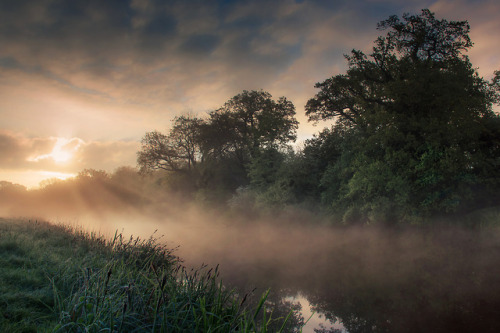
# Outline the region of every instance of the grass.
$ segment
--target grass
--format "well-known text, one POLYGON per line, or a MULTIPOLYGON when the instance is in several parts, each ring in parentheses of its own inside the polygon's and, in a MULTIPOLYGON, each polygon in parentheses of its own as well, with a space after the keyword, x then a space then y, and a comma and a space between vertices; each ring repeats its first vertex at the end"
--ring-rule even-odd
POLYGON ((204 267, 197 270, 188 270, 183 267, 179 258, 155 239, 124 238, 121 234, 115 234, 113 239, 108 240, 94 233, 88 233, 63 226, 57 226, 44 222, 0 219, 0 332, 267 332, 270 326, 285 327, 286 318, 271 318, 265 304, 268 293, 264 293, 257 305, 251 307, 233 290, 226 289, 218 277, 218 270, 204 267))

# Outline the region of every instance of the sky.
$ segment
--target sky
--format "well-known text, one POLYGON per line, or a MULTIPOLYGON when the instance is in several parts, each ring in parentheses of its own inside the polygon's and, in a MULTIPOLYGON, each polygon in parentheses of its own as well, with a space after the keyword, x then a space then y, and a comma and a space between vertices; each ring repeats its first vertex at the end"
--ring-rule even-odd
POLYGON ((417 14, 424 8, 429 8, 440 19, 469 21, 471 27, 470 36, 475 45, 467 54, 481 76, 490 79, 494 70, 500 69, 500 19, 500 3, 496 0, 330 0, 256 0, 250 1, 128 0, 0 0, 0 179, 34 188, 44 179, 70 177, 87 168, 104 170, 110 172, 121 166, 135 166, 141 139, 146 132, 156 130, 167 133, 175 116, 187 113, 201 116, 222 106, 226 101, 244 90, 266 90, 275 98, 285 96, 294 103, 299 121, 298 142, 304 141, 325 126, 309 123, 304 113, 304 104, 316 94, 315 83, 345 72, 347 66, 344 56, 355 48, 369 53, 376 36, 384 33, 376 30, 376 24, 392 15, 417 14))

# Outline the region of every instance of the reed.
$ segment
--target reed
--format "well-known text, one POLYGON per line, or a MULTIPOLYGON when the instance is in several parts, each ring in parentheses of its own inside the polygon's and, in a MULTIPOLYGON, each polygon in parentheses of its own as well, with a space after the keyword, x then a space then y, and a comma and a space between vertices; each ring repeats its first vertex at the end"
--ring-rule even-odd
POLYGON ((237 291, 226 288, 220 279, 218 267, 212 268, 186 269, 178 257, 154 237, 144 240, 132 237, 126 238, 118 232, 109 240, 100 235, 64 226, 35 221, 16 221, 0 219, 0 266, 0 331, 11 332, 267 332, 270 323, 283 322, 281 327, 285 327, 286 318, 269 318, 270 311, 266 307, 267 292, 263 294, 256 306, 249 306, 237 291))

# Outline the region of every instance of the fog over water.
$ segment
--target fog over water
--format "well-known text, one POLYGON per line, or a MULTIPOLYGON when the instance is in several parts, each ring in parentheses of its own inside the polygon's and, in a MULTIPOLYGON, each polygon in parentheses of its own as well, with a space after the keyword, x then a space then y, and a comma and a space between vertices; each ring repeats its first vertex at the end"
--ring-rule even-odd
MULTIPOLYGON (((46 190, 9 192, 4 188, 0 189, 2 216, 41 218, 57 223, 79 226, 111 237, 115 231, 144 238, 154 236, 171 248, 178 247, 176 252, 188 267, 219 266, 221 279, 229 286, 238 288, 242 294, 252 292, 257 297, 271 287, 270 304, 276 306, 276 315, 286 314, 290 309, 297 308, 297 300, 308 301, 313 310, 350 332, 468 332, 472 331, 491 332, 498 331, 500 314, 500 235, 497 230, 477 231, 449 227, 419 228, 332 227, 309 213, 291 210, 276 214, 242 216, 235 212, 223 212, 188 204, 167 195, 146 198, 124 191, 113 192, 109 187, 93 187, 89 193, 85 187, 71 186, 63 187, 62 183, 46 190)), ((293 319, 298 324, 307 319, 305 310, 301 318, 298 312, 293 319)), ((303 331, 313 332, 312 324, 303 331)))

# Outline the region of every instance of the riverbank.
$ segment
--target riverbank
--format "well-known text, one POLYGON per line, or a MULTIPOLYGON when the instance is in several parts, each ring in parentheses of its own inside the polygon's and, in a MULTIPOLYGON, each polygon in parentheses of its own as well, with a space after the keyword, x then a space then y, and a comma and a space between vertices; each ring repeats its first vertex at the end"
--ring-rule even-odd
POLYGON ((265 294, 256 305, 250 307, 245 302, 246 297, 224 287, 218 278, 217 269, 186 270, 172 250, 163 246, 153 237, 146 240, 135 238, 124 238, 120 233, 108 240, 99 235, 45 222, 15 219, 0 219, 0 332, 95 332, 103 330, 115 332, 152 332, 156 331, 197 332, 243 332, 266 331, 266 322, 280 328, 285 318, 277 318, 269 321, 269 312, 265 307, 265 294))

